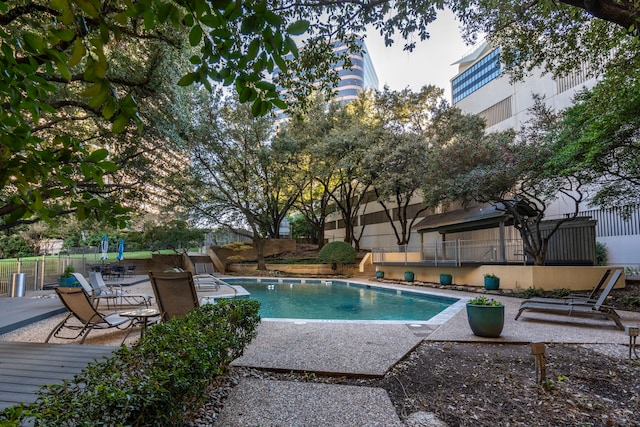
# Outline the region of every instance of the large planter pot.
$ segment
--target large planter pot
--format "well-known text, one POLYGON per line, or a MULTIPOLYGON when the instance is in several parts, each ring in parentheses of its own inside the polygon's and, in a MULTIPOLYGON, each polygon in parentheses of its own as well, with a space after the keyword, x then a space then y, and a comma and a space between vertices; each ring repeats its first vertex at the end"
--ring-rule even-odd
POLYGON ((467 315, 469 324, 474 335, 484 337, 495 338, 500 336, 504 325, 504 305, 498 306, 492 306, 468 304, 466 306, 467 315))
POLYGON ((452 275, 450 274, 440 274, 440 284, 443 285, 451 285, 452 283, 452 275))
POLYGON ((82 286, 80 284, 75 277, 60 277, 58 280, 58 285, 61 287, 78 287, 82 286))
POLYGON ((500 281, 500 279, 496 277, 484 277, 484 285, 485 289, 490 290, 495 290, 499 289, 500 281))
POLYGON ((376 271, 375 275, 377 279, 383 279, 384 277, 384 271, 376 271))
POLYGON ((406 272, 405 271, 404 276, 405 281, 409 282, 413 282, 414 280, 414 273, 412 272, 406 272))

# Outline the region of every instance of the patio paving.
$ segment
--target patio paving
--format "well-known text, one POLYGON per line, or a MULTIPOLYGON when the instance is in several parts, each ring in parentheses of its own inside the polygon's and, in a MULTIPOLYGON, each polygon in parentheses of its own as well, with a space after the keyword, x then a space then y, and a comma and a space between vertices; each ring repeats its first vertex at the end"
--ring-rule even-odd
MULTIPOLYGON (((498 344, 517 344, 533 342, 545 342, 615 344, 628 349, 629 337, 612 322, 598 319, 573 318, 526 312, 517 322, 513 320, 522 300, 517 298, 494 296, 505 304, 505 326, 501 338, 491 339, 474 336, 468 326, 463 305, 459 305, 460 310, 437 322, 414 324, 364 322, 354 323, 305 321, 291 322, 264 320, 259 327, 257 337, 247 348, 244 355, 234 361, 232 365, 279 371, 302 371, 332 375, 381 376, 406 355, 423 340, 469 342, 481 341, 498 344)), ((302 426, 306 425, 329 426, 393 426, 402 424, 384 390, 375 388, 283 381, 244 379, 233 390, 216 425, 233 426, 261 425, 266 426, 302 426)), ((60 302, 40 296, 40 298, 0 299, 0 307, 5 315, 10 310, 11 316, 1 315, 0 328, 11 328, 12 323, 28 321, 60 309, 60 302)), ((624 325, 640 325, 640 313, 619 311, 624 325)), ((437 289, 420 288, 431 293, 462 298, 475 296, 475 294, 437 289)), ((132 286, 136 292, 148 292, 150 288, 148 282, 132 286)), ((209 291, 200 296, 212 295, 209 291)), ((221 288, 220 293, 229 291, 221 288)))
POLYGON ((244 379, 232 391, 225 405, 225 409, 216 422, 216 425, 228 427, 253 426, 273 427, 280 426, 303 426, 326 427, 346 426, 363 427, 400 427, 404 425, 398 417, 386 391, 379 388, 311 383, 299 383, 284 381, 244 379))
POLYGON ((425 325, 411 327, 404 324, 386 324, 321 322, 291 322, 263 321, 259 328, 257 337, 247 348, 241 357, 232 362, 232 366, 250 367, 280 371, 299 371, 335 375, 368 376, 382 376, 394 365, 422 341, 423 337, 419 336, 432 331, 433 327, 425 325))

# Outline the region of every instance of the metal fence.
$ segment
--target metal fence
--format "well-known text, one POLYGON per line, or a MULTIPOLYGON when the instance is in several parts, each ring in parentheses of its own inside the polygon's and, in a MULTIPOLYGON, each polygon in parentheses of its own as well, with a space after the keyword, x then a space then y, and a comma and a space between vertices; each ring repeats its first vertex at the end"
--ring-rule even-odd
POLYGON ((463 264, 477 263, 525 263, 525 259, 522 241, 518 239, 501 241, 497 240, 461 240, 426 243, 422 245, 409 245, 391 248, 373 248, 372 253, 372 263, 391 263, 410 264, 449 265, 459 266, 463 264))
POLYGON ((41 259, 33 260, 0 260, 0 295, 8 293, 8 285, 11 274, 16 273, 22 273, 26 274, 25 278, 26 290, 42 290, 46 284, 56 283, 58 278, 68 265, 73 265, 75 271, 86 275, 88 259, 84 256, 78 257, 63 256, 53 257, 47 257, 43 256, 41 259))

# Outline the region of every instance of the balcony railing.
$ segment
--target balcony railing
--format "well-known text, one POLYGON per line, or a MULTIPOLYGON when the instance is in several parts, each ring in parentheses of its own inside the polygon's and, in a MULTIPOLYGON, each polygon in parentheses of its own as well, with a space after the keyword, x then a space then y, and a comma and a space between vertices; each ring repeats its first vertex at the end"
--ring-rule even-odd
POLYGON ((459 240, 454 241, 434 242, 417 245, 408 245, 391 248, 373 248, 372 253, 372 260, 374 264, 406 264, 446 265, 459 266, 465 264, 499 263, 512 264, 523 264, 527 261, 524 253, 522 241, 518 239, 500 241, 500 240, 459 240))

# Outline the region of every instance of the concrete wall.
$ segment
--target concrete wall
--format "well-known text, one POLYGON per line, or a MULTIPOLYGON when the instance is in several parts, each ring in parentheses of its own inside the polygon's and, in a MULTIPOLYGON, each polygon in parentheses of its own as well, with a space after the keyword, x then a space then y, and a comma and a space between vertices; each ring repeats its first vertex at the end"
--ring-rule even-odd
MULTIPOLYGON (((242 257, 243 260, 248 261, 255 261, 257 258, 257 254, 255 248, 253 247, 241 251, 220 247, 210 247, 207 252, 211 258, 217 270, 224 272, 229 269, 227 258, 232 257, 242 257)), ((276 255, 288 252, 293 252, 296 248, 296 244, 295 240, 289 239, 270 239, 265 242, 264 253, 265 257, 276 255)))
POLYGON ((597 238, 597 241, 606 245, 608 260, 609 263, 613 263, 627 267, 638 268, 640 265, 640 236, 636 235, 629 235, 625 236, 621 236, 601 237, 597 238))
MULTIPOLYGON (((468 267, 456 267, 390 266, 377 266, 377 271, 384 271, 384 279, 404 280, 404 271, 413 271, 416 281, 439 283, 439 276, 443 273, 448 273, 452 275, 454 284, 476 286, 483 286, 485 274, 494 274, 500 278, 500 288, 521 291, 532 287, 548 290, 563 288, 574 290, 590 290, 597 284, 607 267, 559 266, 493 266, 489 265, 468 267)), ((616 287, 625 287, 624 273, 616 284, 616 287)))

